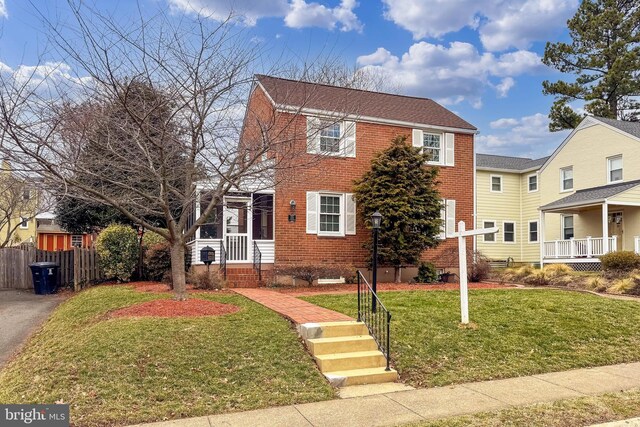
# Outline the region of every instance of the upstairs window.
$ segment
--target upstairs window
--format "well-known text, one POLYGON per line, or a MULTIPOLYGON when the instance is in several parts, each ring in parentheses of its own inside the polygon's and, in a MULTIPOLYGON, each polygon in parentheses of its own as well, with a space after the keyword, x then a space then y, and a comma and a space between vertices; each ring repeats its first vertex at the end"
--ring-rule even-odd
POLYGON ((622 154, 617 156, 611 157, 607 159, 608 173, 608 182, 613 183, 618 181, 622 181, 623 177, 623 169, 622 154))
POLYGON ((440 134, 425 133, 423 135, 423 152, 429 156, 429 163, 435 163, 440 164, 442 159, 442 143, 440 134))
POLYGON ((538 189, 538 178, 537 174, 533 174, 528 176, 528 191, 531 192, 536 192, 538 189))
POLYGON ((572 167, 568 167, 560 170, 561 182, 561 191, 569 191, 573 190, 574 186, 573 177, 573 169, 572 167))
POLYGON ((21 217, 21 222, 19 226, 22 229, 27 229, 29 226, 29 219, 24 217, 21 217))
POLYGON ((502 176, 498 175, 492 175, 490 179, 491 179, 491 185, 490 183, 491 189, 490 187, 491 192, 502 192, 502 176))
POLYGON ((29 189, 25 189, 24 191, 23 189, 23 200, 25 200, 25 201, 30 199, 30 191, 29 189))
POLYGON ((321 122, 320 139, 320 151, 326 153, 340 153, 340 141, 342 137, 341 123, 337 122, 328 122, 324 121, 321 122))

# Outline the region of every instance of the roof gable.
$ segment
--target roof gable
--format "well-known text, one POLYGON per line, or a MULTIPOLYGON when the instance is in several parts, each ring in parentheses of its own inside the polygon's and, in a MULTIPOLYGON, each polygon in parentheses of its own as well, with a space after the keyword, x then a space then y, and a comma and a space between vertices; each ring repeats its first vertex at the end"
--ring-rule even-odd
POLYGON ((391 121, 418 124, 429 126, 458 129, 473 132, 478 131, 475 127, 447 109, 430 99, 340 87, 285 79, 261 75, 257 75, 258 82, 272 101, 278 107, 293 107, 302 109, 332 112, 391 121))

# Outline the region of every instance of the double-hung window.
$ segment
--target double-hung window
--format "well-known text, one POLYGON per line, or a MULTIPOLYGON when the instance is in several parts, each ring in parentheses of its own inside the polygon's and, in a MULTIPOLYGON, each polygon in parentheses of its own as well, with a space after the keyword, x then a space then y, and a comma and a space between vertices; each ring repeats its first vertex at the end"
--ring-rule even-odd
POLYGON ((21 217, 21 222, 19 226, 22 229, 27 229, 29 226, 28 221, 29 223, 29 219, 24 217, 21 217))
POLYGON ((429 156, 429 163, 441 164, 443 159, 442 148, 442 135, 438 134, 428 133, 424 132, 423 135, 423 152, 429 156))
POLYGON ((529 224, 529 242, 532 243, 538 242, 538 222, 536 221, 530 221, 529 224))
MULTIPOLYGON (((491 233, 487 234, 483 234, 483 241, 486 242, 495 242, 495 235, 497 234, 491 233)), ((484 221, 483 224, 483 228, 491 228, 495 227, 495 221, 484 221)))
POLYGON ((562 231, 563 239, 568 240, 574 237, 574 219, 573 215, 566 215, 562 217, 562 231))
POLYGON ((506 243, 515 243, 515 223, 513 222, 509 222, 505 221, 504 223, 503 221, 503 241, 506 243))
POLYGON ((320 194, 319 215, 319 234, 337 235, 342 233, 341 221, 342 209, 342 195, 326 195, 320 194))
POLYGON ((533 174, 528 176, 528 192, 534 192, 538 191, 538 178, 537 174, 533 174))
POLYGON ((573 167, 568 167, 560 169, 561 185, 561 191, 569 191, 573 190, 574 186, 573 173, 573 167))
POLYGON ((321 122, 320 139, 320 151, 324 153, 340 153, 340 141, 342 137, 342 128, 340 122, 330 122, 324 121, 321 122))
POLYGON ((502 192, 502 176, 500 175, 491 175, 490 180, 490 188, 491 192, 502 192))
POLYGON ((622 154, 617 156, 607 158, 608 178, 608 182, 611 183, 619 181, 622 181, 623 177, 623 167, 622 154))

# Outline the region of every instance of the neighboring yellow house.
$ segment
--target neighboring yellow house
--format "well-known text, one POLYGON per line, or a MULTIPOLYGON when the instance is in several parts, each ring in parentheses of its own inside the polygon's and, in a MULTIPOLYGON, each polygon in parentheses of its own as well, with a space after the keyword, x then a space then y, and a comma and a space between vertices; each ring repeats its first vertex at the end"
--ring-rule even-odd
POLYGON ((476 249, 493 261, 510 261, 518 263, 538 263, 540 259, 539 238, 539 215, 538 211, 540 195, 538 177, 538 171, 548 158, 535 159, 481 154, 476 155, 476 228, 488 228, 496 226, 500 229, 497 234, 478 236, 476 242, 476 249))
POLYGON ((499 227, 499 233, 491 236, 477 236, 476 248, 492 260, 508 260, 533 264, 566 263, 579 270, 600 269, 599 257, 611 251, 628 250, 640 253, 640 123, 592 117, 586 117, 549 157, 534 160, 523 158, 478 154, 476 160, 476 228, 499 227))
POLYGON ((631 250, 640 251, 640 170, 640 123, 592 117, 587 117, 580 124, 562 143, 540 170, 540 227, 544 242, 539 255, 543 263, 569 263, 580 269, 600 268, 598 257, 607 252, 619 250, 631 250))
POLYGON ((38 200, 37 193, 29 183, 14 174, 11 170, 8 162, 3 161, 0 170, 0 247, 5 246, 13 246, 25 243, 30 243, 35 244, 37 236, 35 215, 38 205, 38 200))

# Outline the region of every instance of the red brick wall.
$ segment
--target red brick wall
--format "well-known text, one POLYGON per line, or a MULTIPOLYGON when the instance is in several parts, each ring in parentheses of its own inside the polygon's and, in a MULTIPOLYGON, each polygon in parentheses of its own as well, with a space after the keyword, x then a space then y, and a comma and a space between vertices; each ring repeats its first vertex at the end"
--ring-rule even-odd
MULTIPOLYGON (((349 264, 359 267, 365 266, 368 253, 361 247, 371 233, 363 226, 361 218, 358 218, 356 235, 341 237, 318 236, 306 233, 306 191, 333 191, 343 193, 352 192, 353 181, 363 175, 369 168, 374 154, 385 149, 396 135, 407 135, 411 141, 411 128, 358 122, 356 132, 356 158, 324 158, 314 163, 312 155, 300 154, 298 161, 311 164, 284 172, 279 170, 276 175, 275 214, 275 244, 276 264, 287 264, 315 262, 349 264), (296 200, 297 222, 288 222, 291 200, 296 200)), ((473 225, 473 181, 474 177, 473 164, 473 134, 455 134, 455 167, 440 167, 439 190, 443 198, 456 200, 456 221, 464 220, 470 229, 473 225)), ((298 130, 295 141, 298 148, 297 153, 306 151, 306 117, 285 113, 278 113, 276 120, 298 130)), ((432 261, 439 267, 457 267, 457 265, 444 265, 441 260, 442 253, 458 247, 456 239, 446 239, 438 248, 425 251, 423 259, 432 261)), ((274 113, 265 111, 264 95, 257 89, 251 100, 250 107, 254 112, 260 110, 267 116, 274 113)), ((473 245, 470 237, 467 245, 473 245)))

